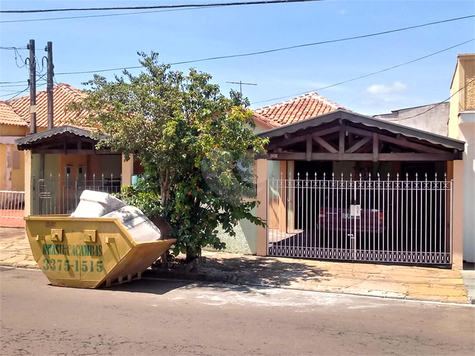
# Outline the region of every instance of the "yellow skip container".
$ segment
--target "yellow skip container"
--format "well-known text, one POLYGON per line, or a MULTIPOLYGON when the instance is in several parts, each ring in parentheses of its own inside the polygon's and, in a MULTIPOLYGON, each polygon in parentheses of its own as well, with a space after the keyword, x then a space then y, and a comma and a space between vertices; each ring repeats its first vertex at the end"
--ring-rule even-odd
POLYGON ((141 273, 145 270, 175 243, 176 239, 157 239, 156 236, 160 236, 160 231, 137 208, 125 206, 115 206, 119 209, 99 217, 73 217, 65 215, 53 215, 31 216, 25 217, 26 225, 26 231, 35 261, 53 285, 73 287, 92 288, 128 281, 141 278, 141 273))

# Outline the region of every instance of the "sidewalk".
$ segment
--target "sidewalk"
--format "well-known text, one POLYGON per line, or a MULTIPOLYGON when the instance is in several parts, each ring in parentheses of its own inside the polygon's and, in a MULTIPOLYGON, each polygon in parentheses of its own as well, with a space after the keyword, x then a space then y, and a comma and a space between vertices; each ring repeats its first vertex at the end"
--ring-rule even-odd
MULTIPOLYGON (((196 271, 186 273, 182 268, 172 269, 156 269, 147 271, 145 275, 154 278, 170 278, 200 280, 247 285, 255 285, 324 292, 342 293, 360 295, 431 301, 461 303, 470 303, 460 271, 445 269, 338 262, 329 262, 283 258, 270 258, 214 252, 203 252, 205 263, 201 263, 196 271)), ((16 267, 38 268, 31 255, 29 245, 24 235, 24 228, 0 228, 0 265, 16 267)))

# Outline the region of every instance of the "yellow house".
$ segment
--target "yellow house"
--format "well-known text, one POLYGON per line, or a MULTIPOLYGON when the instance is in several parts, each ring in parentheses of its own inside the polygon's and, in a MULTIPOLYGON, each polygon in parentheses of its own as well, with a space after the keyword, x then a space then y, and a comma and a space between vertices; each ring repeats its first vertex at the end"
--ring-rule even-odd
POLYGON ((0 165, 1 169, 0 180, 0 191, 24 191, 24 181, 23 177, 24 171, 24 157, 17 149, 14 142, 17 139, 24 136, 28 131, 28 125, 26 121, 22 120, 20 116, 16 114, 10 106, 4 102, 0 102, 0 165))
POLYGON ((448 136, 465 141, 465 149, 463 158, 464 162, 464 194, 463 215, 463 246, 464 252, 463 257, 465 261, 471 262, 475 262, 475 163, 475 54, 462 54, 458 55, 457 62, 451 84, 450 113, 448 125, 448 136))

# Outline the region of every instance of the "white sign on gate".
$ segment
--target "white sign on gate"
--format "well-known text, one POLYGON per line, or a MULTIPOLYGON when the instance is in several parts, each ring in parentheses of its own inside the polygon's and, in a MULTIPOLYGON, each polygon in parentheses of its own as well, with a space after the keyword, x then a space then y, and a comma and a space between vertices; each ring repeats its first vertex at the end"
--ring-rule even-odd
POLYGON ((350 216, 355 217, 360 217, 361 215, 361 205, 350 205, 350 216))

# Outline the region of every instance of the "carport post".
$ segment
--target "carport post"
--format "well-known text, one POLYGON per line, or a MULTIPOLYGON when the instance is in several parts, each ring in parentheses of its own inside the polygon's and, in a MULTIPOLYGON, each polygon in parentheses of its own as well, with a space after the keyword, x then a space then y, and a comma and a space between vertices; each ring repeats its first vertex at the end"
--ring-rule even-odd
POLYGON ((122 171, 121 182, 121 186, 131 186, 132 184, 132 179, 134 163, 134 158, 131 154, 128 161, 125 160, 125 155, 122 154, 122 168, 121 173, 122 171))
POLYGON ((24 150, 24 187, 25 195, 24 200, 25 198, 24 205, 24 216, 28 216, 32 214, 32 196, 33 192, 32 187, 33 189, 32 174, 32 154, 31 150, 24 150))
MULTIPOLYGON (((268 175, 267 171, 268 167, 268 161, 265 159, 259 159, 255 161, 255 171, 257 187, 257 201, 259 201, 259 205, 257 209, 257 216, 263 220, 267 221, 268 197, 268 192, 267 185, 268 175)), ((257 226, 256 247, 256 251, 257 255, 262 256, 267 256, 267 227, 257 226)))
POLYGON ((463 220, 464 212, 463 214, 464 198, 464 184, 463 180, 464 174, 463 160, 454 160, 452 164, 453 168, 453 200, 452 207, 453 205, 452 218, 453 216, 452 225, 452 268, 460 270, 463 268, 463 220))

